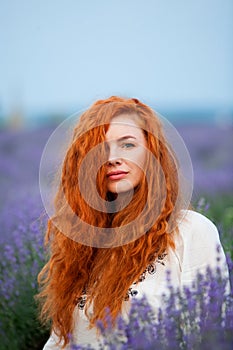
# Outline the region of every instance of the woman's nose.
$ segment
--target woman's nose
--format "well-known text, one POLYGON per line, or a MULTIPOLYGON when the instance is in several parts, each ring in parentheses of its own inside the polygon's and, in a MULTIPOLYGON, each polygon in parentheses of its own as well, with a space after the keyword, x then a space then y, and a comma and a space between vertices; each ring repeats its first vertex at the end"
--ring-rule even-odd
POLYGON ((109 158, 108 162, 107 163, 108 167, 109 166, 113 165, 111 166, 120 165, 122 164, 122 162, 121 158, 115 158, 117 157, 113 158, 109 158))
POLYGON ((107 164, 110 165, 118 165, 122 164, 122 160, 119 153, 118 153, 116 149, 110 148, 109 151, 109 155, 107 164))

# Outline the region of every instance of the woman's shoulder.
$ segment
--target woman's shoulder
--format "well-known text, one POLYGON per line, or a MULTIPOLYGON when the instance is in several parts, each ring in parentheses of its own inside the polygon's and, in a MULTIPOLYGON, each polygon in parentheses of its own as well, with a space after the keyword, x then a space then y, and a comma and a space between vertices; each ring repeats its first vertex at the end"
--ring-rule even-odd
POLYGON ((220 268, 224 276, 228 279, 228 271, 226 259, 217 228, 213 222, 205 216, 197 212, 190 210, 182 211, 179 226, 179 233, 177 238, 176 253, 181 266, 183 283, 188 283, 194 281, 196 272, 206 273, 207 266, 215 269, 216 267, 220 268))
POLYGON ((179 231, 176 248, 177 248, 177 253, 184 269, 193 270, 197 267, 205 269, 207 265, 215 268, 217 264, 224 265, 224 270, 226 260, 222 245, 221 244, 218 230, 213 222, 205 216, 197 212, 190 210, 186 210, 181 213, 182 217, 180 218, 179 231), (221 259, 221 263, 217 262, 221 259))
POLYGON ((202 261, 215 261, 218 248, 223 252, 220 241, 218 229, 212 221, 202 214, 199 213, 192 210, 183 210, 180 214, 178 225, 178 233, 175 240, 176 249, 176 253, 179 258, 180 263, 187 262, 189 263, 193 260, 201 262, 202 261))
POLYGON ((198 241, 199 239, 203 242, 204 240, 209 242, 213 240, 218 242, 219 236, 218 230, 215 224, 208 218, 202 214, 192 210, 182 210, 179 217, 179 232, 182 237, 185 241, 188 240, 193 240, 198 241))

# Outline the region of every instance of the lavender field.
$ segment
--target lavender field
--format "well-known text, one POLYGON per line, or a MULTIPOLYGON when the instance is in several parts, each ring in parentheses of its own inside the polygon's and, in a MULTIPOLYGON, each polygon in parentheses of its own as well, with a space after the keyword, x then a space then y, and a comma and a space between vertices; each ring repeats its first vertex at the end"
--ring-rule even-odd
MULTIPOLYGON (((33 130, 0 130, 0 189, 1 193, 0 206, 1 213, 0 218, 1 233, 0 238, 0 251, 1 255, 0 266, 0 350, 29 349, 41 349, 44 342, 48 335, 48 331, 40 326, 37 320, 37 314, 33 296, 37 291, 36 275, 46 259, 43 247, 43 236, 45 228, 46 215, 41 201, 38 182, 39 165, 42 152, 46 142, 54 128, 47 127, 33 130)), ((232 251, 233 235, 232 227, 233 217, 233 205, 232 201, 233 183, 232 179, 233 169, 233 128, 222 129, 209 125, 191 125, 177 127, 186 144, 191 156, 194 170, 194 181, 193 204, 206 213, 217 225, 221 234, 222 242, 226 251, 233 255, 232 251)), ((228 315, 229 328, 233 331, 232 318, 228 315)))

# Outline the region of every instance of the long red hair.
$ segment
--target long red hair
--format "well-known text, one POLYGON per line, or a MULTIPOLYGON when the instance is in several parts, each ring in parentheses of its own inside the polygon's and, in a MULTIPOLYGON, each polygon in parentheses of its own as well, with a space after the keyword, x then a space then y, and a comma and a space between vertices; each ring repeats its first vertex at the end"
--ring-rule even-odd
MULTIPOLYGON (((92 328, 98 319, 104 320, 106 307, 108 307, 114 321, 120 311, 128 290, 132 283, 138 280, 140 276, 150 263, 169 249, 174 247, 174 233, 169 232, 169 225, 176 220, 178 213, 176 203, 179 188, 176 158, 164 137, 161 122, 152 109, 136 99, 128 99, 113 96, 105 100, 100 100, 94 103, 87 111, 82 114, 78 124, 74 130, 73 139, 65 157, 59 189, 55 199, 55 216, 49 220, 45 241, 50 253, 49 260, 40 273, 38 278, 41 290, 37 297, 41 304, 41 319, 46 322, 51 320, 53 329, 66 346, 69 341, 68 335, 72 333, 74 325, 73 314, 77 299, 82 295, 84 290, 88 291, 87 300, 87 309, 92 304, 93 314, 87 314, 92 328), (145 175, 135 190, 132 200, 124 209, 114 213, 108 213, 104 210, 98 210, 90 206, 80 193, 78 181, 78 175, 83 160, 89 151, 96 146, 104 143, 106 130, 112 118, 121 114, 136 116, 139 124, 145 135, 148 150, 156 159, 158 166, 163 170, 163 177, 156 169, 148 156, 145 175), (109 228, 118 228, 130 223, 143 213, 140 220, 141 225, 132 226, 130 234, 132 238, 129 243, 121 245, 105 248, 82 244, 75 239, 76 234, 84 235, 81 224, 76 224, 74 218, 68 212, 72 207, 72 213, 78 216, 93 228, 93 232, 87 233, 93 235, 96 227, 109 228), (57 219, 62 217, 63 227, 55 224, 57 219), (160 193, 159 189, 165 185, 166 195, 160 193), (153 215, 156 205, 159 210, 159 215, 153 215), (137 236, 140 229, 145 233, 137 236), (65 230, 69 230, 71 234, 67 235, 65 230)), ((88 188, 89 196, 96 188, 102 198, 110 201, 104 181, 104 166, 99 169, 95 183, 90 183, 87 175, 81 179, 88 188)), ((104 157, 104 147, 98 149, 99 157, 104 157)))

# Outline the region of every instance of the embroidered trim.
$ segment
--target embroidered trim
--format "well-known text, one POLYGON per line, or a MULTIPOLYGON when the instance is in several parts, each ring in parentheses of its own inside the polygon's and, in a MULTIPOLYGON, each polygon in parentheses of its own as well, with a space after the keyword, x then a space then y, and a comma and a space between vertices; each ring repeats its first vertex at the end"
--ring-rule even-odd
POLYGON ((77 302, 76 302, 79 309, 82 310, 84 309, 86 303, 87 297, 86 295, 83 295, 77 299, 77 302))
MULTIPOLYGON (((168 253, 163 253, 157 257, 156 261, 150 263, 140 276, 138 280, 132 284, 135 285, 139 282, 143 282, 145 280, 147 273, 151 275, 155 274, 157 269, 156 264, 158 263, 164 266, 165 266, 164 259, 167 254, 168 253)), ((87 298, 87 292, 85 288, 84 289, 81 296, 75 299, 75 303, 80 310, 83 310, 85 306, 87 298)), ((135 297, 138 293, 139 292, 131 287, 128 290, 126 295, 124 299, 126 301, 128 301, 130 297, 135 297)))
POLYGON ((130 287, 127 292, 126 297, 123 299, 126 301, 128 301, 130 297, 131 295, 131 297, 135 297, 138 293, 138 291, 133 289, 131 288, 133 287, 130 287))
POLYGON ((83 310, 85 306, 87 298, 87 292, 85 287, 82 292, 82 295, 81 296, 76 298, 74 302, 80 310, 83 310))
MULTIPOLYGON (((139 282, 143 282, 145 279, 148 272, 151 276, 152 275, 156 273, 156 264, 159 263, 165 266, 165 264, 163 260, 167 254, 168 253, 163 253, 157 257, 157 260, 149 264, 147 267, 140 276, 138 280, 139 281, 134 282, 133 285, 137 284, 139 282)), ((133 297, 135 297, 138 293, 138 291, 133 289, 130 287, 128 291, 124 300, 126 301, 129 300, 130 296, 133 297)))

